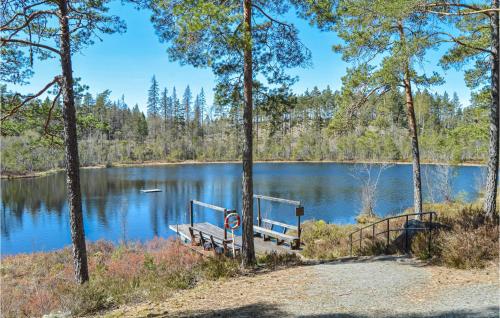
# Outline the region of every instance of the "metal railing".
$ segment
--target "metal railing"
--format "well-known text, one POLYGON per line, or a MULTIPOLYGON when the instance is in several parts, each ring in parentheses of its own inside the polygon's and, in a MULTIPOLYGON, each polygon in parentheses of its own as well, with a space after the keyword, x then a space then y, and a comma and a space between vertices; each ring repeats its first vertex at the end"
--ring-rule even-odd
POLYGON ((387 249, 390 245, 390 232, 404 232, 404 249, 407 254, 409 250, 408 235, 408 231, 428 231, 428 252, 431 256, 432 241, 433 219, 437 219, 437 214, 434 212, 424 212, 422 213, 414 213, 388 217, 361 228, 349 234, 350 255, 353 256, 353 244, 359 242, 359 249, 362 250, 363 239, 370 238, 374 244, 378 235, 385 235, 386 247, 387 249), (409 227, 408 222, 410 216, 421 216, 420 220, 423 222, 424 216, 428 216, 428 226, 422 227, 409 227), (405 222, 402 228, 390 229, 390 221, 394 219, 400 219, 405 217, 405 222), (376 232, 376 226, 384 222, 386 226, 384 231, 376 232), (364 232, 371 233, 371 236, 362 237, 364 232), (359 238, 353 240, 354 235, 358 233, 359 231, 359 238))

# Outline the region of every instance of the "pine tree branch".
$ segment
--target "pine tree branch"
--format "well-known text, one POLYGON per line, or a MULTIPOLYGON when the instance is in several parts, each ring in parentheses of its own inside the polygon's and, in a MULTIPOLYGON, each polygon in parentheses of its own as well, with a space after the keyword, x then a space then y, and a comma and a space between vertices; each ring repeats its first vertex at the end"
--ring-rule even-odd
POLYGON ((441 34, 449 37, 451 39, 449 40, 441 40, 436 42, 439 42, 456 43, 456 44, 475 50, 490 54, 493 54, 493 51, 484 48, 473 46, 464 42, 450 34, 445 32, 436 32, 436 34, 441 34))
POLYGON ((438 2, 436 3, 422 4, 418 6, 424 8, 424 12, 435 14, 443 16, 461 16, 479 14, 484 14, 490 16, 495 12, 499 12, 500 9, 496 8, 482 8, 472 5, 462 3, 438 2), (448 7, 454 7, 458 8, 457 12, 453 12, 437 11, 429 9, 427 8, 445 8, 448 7), (466 9, 469 11, 460 11, 460 8, 466 9))
POLYGON ((269 15, 260 7, 255 4, 250 5, 255 8, 259 11, 272 22, 285 26, 290 28, 291 27, 290 25, 283 22, 279 21, 275 19, 269 15))
POLYGON ((59 83, 60 79, 60 76, 57 76, 43 88, 40 91, 33 95, 28 96, 20 103, 16 106, 11 109, 7 115, 3 116, 0 120, 2 122, 16 113, 21 107, 25 105, 32 100, 40 96, 56 83, 59 83))
POLYGON ((6 23, 1 26, 0 27, 0 31, 2 32, 11 31, 15 31, 15 33, 14 34, 18 32, 29 25, 31 21, 40 16, 47 15, 53 15, 58 16, 56 12, 51 10, 45 10, 41 11, 37 11, 30 14, 31 15, 20 14, 14 15, 17 16, 21 16, 25 18, 25 22, 22 25, 14 27, 10 27, 10 23, 11 24, 16 20, 13 18, 6 23))
POLYGON ((1 28, 3 29, 3 28, 11 23, 19 16, 25 15, 26 11, 36 6, 44 4, 48 1, 46 0, 39 2, 23 8, 23 12, 21 13, 19 12, 15 14, 14 15, 13 17, 8 20, 10 21, 5 22, 2 26, 1 28))
POLYGON ((2 38, 4 37, 0 38, 0 42, 2 43, 2 46, 8 43, 18 43, 23 45, 32 46, 48 50, 60 55, 60 51, 54 48, 47 45, 32 42, 27 40, 18 39, 2 38))
POLYGON ((54 98, 53 100, 47 116, 47 118, 45 122, 44 129, 45 134, 49 135, 53 137, 55 136, 49 132, 48 129, 49 124, 52 116, 52 112, 56 105, 56 103, 62 92, 62 88, 60 87, 57 94, 54 98))

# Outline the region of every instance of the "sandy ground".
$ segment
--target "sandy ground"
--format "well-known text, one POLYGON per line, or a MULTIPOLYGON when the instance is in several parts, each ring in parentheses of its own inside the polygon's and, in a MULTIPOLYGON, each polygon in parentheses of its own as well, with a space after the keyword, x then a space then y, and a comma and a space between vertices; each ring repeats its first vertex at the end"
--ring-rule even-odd
POLYGON ((497 266, 475 271, 465 271, 425 265, 415 260, 402 257, 377 257, 345 262, 337 262, 314 265, 306 265, 232 279, 204 283, 192 289, 180 292, 163 303, 146 303, 133 306, 125 306, 103 316, 108 317, 499 317, 499 290, 500 286, 497 266))

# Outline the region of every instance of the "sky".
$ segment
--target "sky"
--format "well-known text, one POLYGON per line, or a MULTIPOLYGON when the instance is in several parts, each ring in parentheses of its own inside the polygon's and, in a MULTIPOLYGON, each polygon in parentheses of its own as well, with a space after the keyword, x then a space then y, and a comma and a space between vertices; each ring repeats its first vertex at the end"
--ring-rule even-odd
MULTIPOLYGON (((212 102, 215 78, 210 69, 199 69, 189 66, 182 66, 177 62, 170 61, 166 52, 167 45, 159 41, 150 20, 150 11, 137 11, 130 5, 121 5, 118 1, 110 5, 110 13, 121 17, 127 23, 127 31, 123 34, 103 35, 103 42, 98 42, 73 56, 73 71, 75 77, 80 77, 82 83, 89 86, 89 92, 94 95, 107 89, 111 90, 111 100, 117 100, 124 94, 126 104, 132 107, 137 103, 142 110, 146 111, 147 92, 154 74, 161 88, 166 87, 170 92, 175 85, 179 96, 186 86, 190 85, 191 91, 196 95, 203 87, 209 106, 212 102)), ((312 52, 312 66, 304 69, 293 69, 288 73, 299 76, 299 80, 293 87, 294 93, 301 93, 316 86, 322 90, 329 85, 333 90, 341 89, 341 77, 345 74, 348 64, 341 60, 341 55, 332 51, 332 45, 342 42, 333 32, 322 32, 310 26, 306 21, 293 17, 291 22, 297 26, 301 40, 312 52)), ((443 71, 437 64, 442 51, 438 50, 429 53, 423 69, 427 72, 438 71, 445 77, 446 83, 431 90, 437 92, 447 91, 451 95, 456 92, 463 107, 469 105, 470 91, 465 85, 462 72, 454 70, 443 71)), ((37 92, 60 71, 57 59, 49 61, 35 62, 34 66, 35 74, 28 84, 21 87, 9 85, 9 89, 25 94, 37 92)))

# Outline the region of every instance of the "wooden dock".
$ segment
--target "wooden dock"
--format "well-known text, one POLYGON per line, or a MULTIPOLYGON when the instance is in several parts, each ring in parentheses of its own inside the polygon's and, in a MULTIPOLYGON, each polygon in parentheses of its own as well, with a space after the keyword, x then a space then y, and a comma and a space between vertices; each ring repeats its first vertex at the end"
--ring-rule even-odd
MULTIPOLYGON (((256 254, 261 254, 270 253, 274 251, 280 253, 294 253, 299 252, 296 250, 291 250, 289 246, 285 245, 277 245, 275 241, 271 241, 269 240, 265 241, 260 237, 254 237, 254 241, 255 249, 256 254)), ((224 237, 224 229, 221 228, 206 222, 201 223, 194 223, 193 227, 215 237, 224 237)), ((191 236, 189 230, 190 224, 180 224, 178 225, 170 225, 169 228, 173 231, 186 243, 191 243, 191 236)), ((242 240, 241 236, 235 236, 235 240, 237 245, 242 246, 242 240)), ((202 246, 193 246, 194 249, 199 250, 203 254, 204 254, 202 246)), ((231 235, 228 231, 228 239, 231 239, 231 235)))

